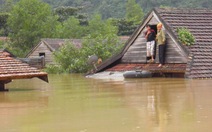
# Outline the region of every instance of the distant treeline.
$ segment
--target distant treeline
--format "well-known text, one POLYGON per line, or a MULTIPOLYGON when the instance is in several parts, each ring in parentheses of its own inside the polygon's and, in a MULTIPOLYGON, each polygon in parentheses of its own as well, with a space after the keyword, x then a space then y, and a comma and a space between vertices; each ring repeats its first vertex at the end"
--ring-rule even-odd
MULTIPOLYGON (((125 5, 126 7, 127 0, 59 0, 61 1, 55 0, 43 0, 48 3, 54 7, 63 6, 80 6, 84 7, 84 11, 90 14, 96 13, 100 13, 102 15, 103 19, 111 18, 122 18, 125 16, 126 10, 125 5)), ((212 8, 212 4, 211 0, 136 0, 136 4, 137 2, 141 7, 145 13, 146 13, 152 9, 152 8, 157 7, 165 6, 166 7, 175 7, 186 8, 184 7, 193 8, 212 8)))
MULTIPOLYGON (((79 7, 83 7, 82 13, 86 13, 90 15, 89 16, 95 13, 97 13, 101 14, 103 19, 114 18, 124 18, 126 13, 126 6, 127 0, 43 0, 43 1, 48 3, 49 4, 54 8, 56 8, 60 6, 66 6, 79 7)), ((160 6, 166 7, 191 8, 212 8, 212 4, 211 0, 136 0, 136 3, 138 3, 145 13, 146 13, 155 7, 162 7, 160 6)), ((10 2, 14 1, 15 2, 20 0, 0 0, 0 4, 2 5, 6 2, 4 1, 10 1, 10 2)))

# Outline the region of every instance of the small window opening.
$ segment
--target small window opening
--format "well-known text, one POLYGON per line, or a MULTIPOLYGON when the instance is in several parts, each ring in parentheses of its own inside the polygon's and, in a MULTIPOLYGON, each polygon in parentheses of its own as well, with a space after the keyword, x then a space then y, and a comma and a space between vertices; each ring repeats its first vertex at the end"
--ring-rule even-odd
POLYGON ((45 53, 39 53, 40 58, 41 57, 45 57, 45 53))

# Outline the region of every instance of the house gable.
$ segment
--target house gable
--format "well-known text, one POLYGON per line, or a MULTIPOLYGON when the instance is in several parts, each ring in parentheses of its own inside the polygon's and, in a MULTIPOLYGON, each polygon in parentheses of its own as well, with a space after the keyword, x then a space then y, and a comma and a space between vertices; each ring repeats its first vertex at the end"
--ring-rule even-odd
MULTIPOLYGON (((145 30, 145 25, 149 24, 152 25, 156 25, 160 22, 163 23, 165 22, 160 21, 159 17, 153 10, 153 12, 149 14, 149 15, 145 21, 139 28, 140 28, 136 34, 135 35, 134 40, 129 43, 130 46, 126 50, 121 60, 122 63, 145 63, 147 62, 146 55, 146 41, 144 33, 146 29, 145 30)), ((166 53, 165 57, 166 55, 165 63, 187 63, 187 56, 188 56, 181 48, 177 42, 168 29, 168 27, 164 26, 166 33, 167 42, 166 53)), ((158 62, 158 48, 156 48, 156 62, 158 62)))
POLYGON ((33 50, 31 53, 31 54, 28 55, 28 58, 37 58, 41 56, 41 54, 45 54, 45 63, 48 63, 49 64, 53 62, 53 56, 52 58, 53 54, 52 52, 53 52, 51 48, 49 48, 49 46, 43 41, 41 41, 33 50))

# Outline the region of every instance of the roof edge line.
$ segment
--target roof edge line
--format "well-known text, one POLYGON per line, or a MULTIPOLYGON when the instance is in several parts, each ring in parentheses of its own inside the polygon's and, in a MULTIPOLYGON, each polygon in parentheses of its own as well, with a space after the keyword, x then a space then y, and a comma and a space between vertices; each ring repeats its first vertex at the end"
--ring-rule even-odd
POLYGON ((45 40, 40 41, 42 42, 43 41, 44 44, 49 48, 51 52, 55 51, 54 48, 52 48, 45 40))
MULTIPOLYGON (((178 40, 178 38, 177 37, 171 29, 161 17, 159 11, 158 13, 157 8, 154 8, 153 10, 157 16, 159 20, 163 23, 164 27, 166 27, 167 31, 170 33, 171 37, 173 37, 174 40, 178 40)), ((190 52, 187 50, 185 46, 184 46, 180 43, 178 42, 180 41, 175 41, 176 43, 182 51, 183 51, 184 55, 188 56, 190 52)))
POLYGON ((38 44, 33 47, 25 57, 28 58, 35 50, 40 44, 41 46, 41 40, 38 44))

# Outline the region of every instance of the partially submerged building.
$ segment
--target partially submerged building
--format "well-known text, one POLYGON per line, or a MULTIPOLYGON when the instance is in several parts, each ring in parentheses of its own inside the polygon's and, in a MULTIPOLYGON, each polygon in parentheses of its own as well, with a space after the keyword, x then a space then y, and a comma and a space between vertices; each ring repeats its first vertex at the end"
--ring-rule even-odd
POLYGON ((101 64, 96 72, 109 71, 119 71, 142 70, 149 70, 157 76, 163 75, 166 76, 178 77, 195 78, 212 78, 212 14, 212 10, 206 9, 193 9, 159 8, 155 8, 147 15, 141 24, 134 32, 128 40, 125 45, 122 51, 118 54, 112 57, 101 64), (156 45, 156 64, 147 63, 146 50, 146 41, 144 36, 145 26, 148 24, 150 24, 156 32, 156 26, 160 21, 163 25, 163 27, 166 32, 167 43, 165 56, 165 65, 162 67, 157 67, 158 63, 158 48, 156 45), (190 46, 186 46, 179 42, 177 33, 177 29, 182 27, 187 28, 194 36, 196 41, 194 45, 190 46))
POLYGON ((28 64, 24 63, 17 59, 13 57, 10 53, 5 50, 0 50, 0 91, 5 91, 5 84, 9 83, 10 82, 15 79, 30 79, 36 77, 46 82, 48 82, 48 78, 47 73, 43 72, 42 72, 36 68, 32 67, 31 68, 28 64))
POLYGON ((81 40, 79 39, 55 39, 43 38, 45 39, 41 39, 41 40, 26 56, 26 58, 35 58, 44 57, 44 60, 45 64, 54 64, 53 57, 53 52, 57 50, 63 45, 67 42, 71 43, 77 47, 81 48, 81 40))
MULTIPOLYGON (((53 54, 54 51, 56 51, 62 46, 66 43, 70 43, 74 45, 77 48, 81 48, 82 46, 82 39, 63 39, 43 38, 35 47, 31 49, 31 50, 26 56, 26 58, 24 58, 20 59, 24 62, 28 63, 29 65, 37 68, 41 68, 41 69, 47 64, 55 64, 53 54)), ((130 36, 120 36, 120 40, 124 43, 126 42, 129 37, 130 36)))

